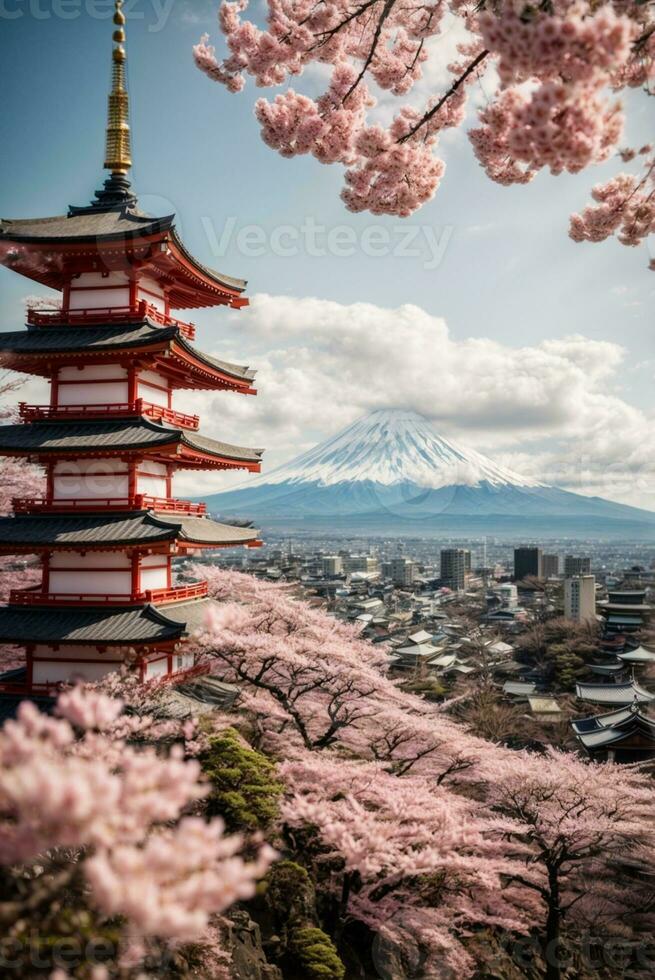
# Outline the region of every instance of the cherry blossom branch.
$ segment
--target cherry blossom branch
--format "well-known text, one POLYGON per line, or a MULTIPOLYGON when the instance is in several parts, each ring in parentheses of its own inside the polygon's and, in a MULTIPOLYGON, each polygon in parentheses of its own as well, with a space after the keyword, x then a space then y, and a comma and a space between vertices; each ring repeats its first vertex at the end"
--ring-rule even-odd
MULTIPOLYGON (((320 32, 316 35, 319 39, 310 49, 310 51, 325 45, 342 30, 359 17, 369 8, 378 4, 382 0, 365 0, 367 1, 355 10, 334 27, 326 31, 320 32)), ((305 23, 310 17, 306 17, 301 23, 305 23)))
POLYGON ((484 61, 490 53, 486 48, 473 59, 464 71, 454 82, 448 90, 436 104, 424 114, 422 118, 415 123, 397 142, 403 143, 410 139, 437 114, 446 103, 457 91, 466 80, 484 61))
POLYGON ((367 56, 358 75, 353 83, 346 93, 343 99, 344 105, 361 82, 372 62, 379 44, 383 26, 395 5, 396 0, 386 0, 384 7, 378 20, 375 28, 371 45, 367 56))

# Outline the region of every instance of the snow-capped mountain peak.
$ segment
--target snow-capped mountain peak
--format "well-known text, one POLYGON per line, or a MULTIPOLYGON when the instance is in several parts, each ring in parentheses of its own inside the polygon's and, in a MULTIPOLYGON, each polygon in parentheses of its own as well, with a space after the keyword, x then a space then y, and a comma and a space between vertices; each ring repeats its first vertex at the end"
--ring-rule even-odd
POLYGON ((282 483, 298 484, 310 482, 325 486, 348 482, 369 481, 387 486, 408 482, 432 490, 448 486, 477 486, 482 482, 497 486, 538 487, 538 483, 496 464, 484 455, 439 436, 428 420, 415 412, 390 409, 376 411, 358 420, 312 449, 259 478, 255 483, 277 484, 282 483))

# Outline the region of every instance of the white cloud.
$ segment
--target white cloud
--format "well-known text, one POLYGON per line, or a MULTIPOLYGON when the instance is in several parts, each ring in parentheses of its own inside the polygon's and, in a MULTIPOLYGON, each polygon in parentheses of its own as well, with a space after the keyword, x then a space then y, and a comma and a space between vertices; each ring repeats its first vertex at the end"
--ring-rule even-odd
MULTIPOLYGON (((655 442, 652 416, 627 402, 619 384, 626 371, 622 346, 577 335, 553 338, 534 345, 510 346, 480 336, 461 340, 451 337, 445 320, 410 304, 392 310, 365 303, 346 305, 324 299, 262 295, 254 296, 251 307, 243 311, 212 314, 213 329, 200 331, 198 346, 226 359, 257 368, 258 398, 220 392, 178 392, 175 405, 200 414, 203 433, 229 442, 266 448, 265 470, 288 460, 371 410, 394 407, 417 411, 433 421, 437 430, 492 457, 497 462, 543 482, 655 509, 655 442), (221 342, 216 344, 216 327, 221 324, 221 342)), ((178 494, 197 494, 244 482, 244 474, 182 473, 176 479, 178 494)), ((49 400, 44 380, 30 379, 17 397, 37 404, 49 400)))
MULTIPOLYGON (((270 469, 371 410, 390 407, 412 409, 432 419, 437 429, 539 480, 654 508, 655 442, 651 435, 652 419, 623 399, 619 386, 624 350, 617 344, 576 335, 547 340, 534 346, 511 347, 486 338, 453 339, 444 320, 410 304, 391 310, 364 303, 348 305, 311 297, 303 298, 263 295, 254 296, 250 309, 226 315, 222 346, 214 353, 257 368, 259 396, 254 399, 225 394, 194 393, 181 396, 187 406, 201 415, 206 433, 242 444, 267 446, 266 468, 270 469)), ((217 487, 222 479, 209 475, 202 485, 217 487)), ((188 493, 199 479, 181 477, 188 493)), ((222 484, 240 482, 244 478, 232 475, 222 484)))

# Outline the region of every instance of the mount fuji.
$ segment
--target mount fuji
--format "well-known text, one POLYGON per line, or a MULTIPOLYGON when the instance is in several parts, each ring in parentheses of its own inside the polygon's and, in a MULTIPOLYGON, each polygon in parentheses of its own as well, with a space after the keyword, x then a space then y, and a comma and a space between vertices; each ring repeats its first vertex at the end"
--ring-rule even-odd
POLYGON ((461 534, 531 534, 543 537, 655 537, 655 512, 572 493, 531 480, 493 462, 482 454, 439 436, 425 418, 410 411, 380 410, 358 420, 314 448, 240 488, 210 496, 207 501, 209 511, 224 518, 249 517, 266 529, 427 536, 453 532, 461 534))

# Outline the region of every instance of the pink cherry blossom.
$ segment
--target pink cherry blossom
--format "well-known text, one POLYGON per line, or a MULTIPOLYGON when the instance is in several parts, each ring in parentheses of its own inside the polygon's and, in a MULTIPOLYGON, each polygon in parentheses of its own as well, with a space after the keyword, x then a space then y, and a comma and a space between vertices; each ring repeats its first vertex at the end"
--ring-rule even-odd
MULTIPOLYGON (((626 87, 650 89, 655 73, 655 36, 652 5, 612 0, 599 4, 586 0, 560 0, 536 6, 506 2, 484 6, 468 0, 443 0, 410 8, 393 0, 373 0, 354 7, 346 0, 268 0, 265 26, 248 16, 249 0, 221 3, 218 20, 228 50, 222 58, 205 35, 193 50, 198 69, 233 92, 241 91, 249 77, 260 87, 288 86, 271 100, 259 99, 255 108, 264 142, 285 157, 311 153, 320 162, 344 166, 344 186, 341 196, 349 210, 408 216, 429 201, 439 188, 445 169, 438 138, 443 128, 464 126, 469 90, 484 77, 484 100, 469 134, 476 155, 488 176, 499 184, 527 183, 544 167, 554 174, 576 173, 607 158, 617 146, 622 133, 623 114, 612 94, 626 87), (431 73, 442 76, 444 64, 441 37, 446 15, 463 36, 457 61, 446 66, 451 78, 422 105, 415 90, 431 73), (397 105, 392 121, 374 97, 377 90, 389 93, 397 105), (328 74, 327 88, 316 96, 316 80, 328 74)), ((625 245, 642 239, 640 228, 618 236, 625 245)), ((579 220, 574 219, 576 235, 582 234, 579 220)))
MULTIPOLYGON (((0 865, 26 868, 25 881, 46 889, 52 874, 54 890, 66 867, 69 879, 80 872, 88 883, 90 904, 101 914, 128 919, 125 956, 146 956, 150 938, 171 944, 202 941, 209 932, 210 917, 253 894, 256 880, 264 874, 275 855, 270 847, 258 846, 252 860, 241 857, 244 840, 239 836, 225 836, 222 821, 184 815, 185 810, 205 797, 208 788, 200 782, 200 767, 195 760, 185 759, 177 746, 167 754, 148 747, 135 747, 116 738, 116 726, 123 705, 92 689, 75 689, 61 695, 57 707, 59 718, 47 717, 28 701, 21 703, 16 721, 7 721, 0 731, 0 865)), ((15 916, 23 914, 18 903, 15 916)))
MULTIPOLYGON (((645 163, 643 175, 639 176, 623 173, 619 174, 606 183, 593 187, 592 196, 596 204, 587 206, 582 213, 571 215, 570 235, 576 241, 602 241, 615 233, 621 243, 628 246, 637 246, 655 231, 655 158, 648 158, 645 163)), ((647 153, 651 148, 644 148, 647 153)))

